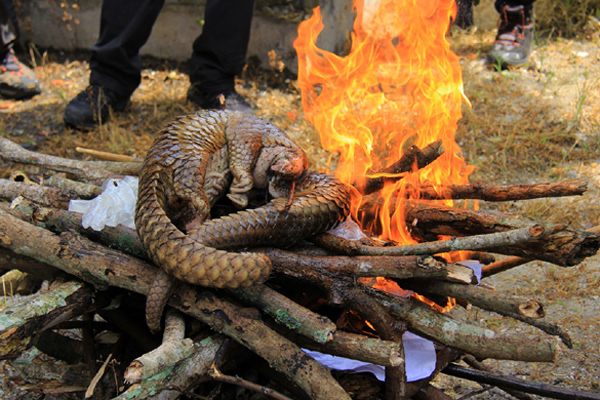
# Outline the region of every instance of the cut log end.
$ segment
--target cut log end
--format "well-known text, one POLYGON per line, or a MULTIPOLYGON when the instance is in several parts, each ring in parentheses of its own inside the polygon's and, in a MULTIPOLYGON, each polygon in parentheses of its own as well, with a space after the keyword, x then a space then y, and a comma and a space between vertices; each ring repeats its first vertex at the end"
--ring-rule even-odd
POLYGON ((525 317, 534 318, 542 318, 546 315, 542 305, 538 302, 534 300, 530 300, 526 302, 519 304, 519 313, 525 317))

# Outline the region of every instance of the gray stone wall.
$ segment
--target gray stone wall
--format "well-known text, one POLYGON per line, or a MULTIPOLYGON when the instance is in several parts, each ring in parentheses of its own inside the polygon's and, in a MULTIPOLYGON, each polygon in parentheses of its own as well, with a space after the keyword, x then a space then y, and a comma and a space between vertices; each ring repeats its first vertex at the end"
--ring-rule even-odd
MULTIPOLYGON (((21 40, 31 42, 39 47, 69 50, 88 49, 96 42, 99 30, 101 0, 20 0, 18 7, 19 18, 22 22, 21 40)), ((201 33, 205 0, 167 0, 147 44, 141 49, 141 53, 167 59, 186 60, 190 57, 193 40, 201 33)), ((297 70, 295 53, 292 44, 297 35, 297 23, 267 15, 258 8, 254 14, 248 56, 258 56, 265 68, 268 66, 268 54, 272 49, 282 58, 284 63, 293 71, 297 70)), ((322 48, 339 54, 349 36, 352 22, 351 0, 321 0, 321 6, 326 28, 319 38, 318 44, 322 48)))

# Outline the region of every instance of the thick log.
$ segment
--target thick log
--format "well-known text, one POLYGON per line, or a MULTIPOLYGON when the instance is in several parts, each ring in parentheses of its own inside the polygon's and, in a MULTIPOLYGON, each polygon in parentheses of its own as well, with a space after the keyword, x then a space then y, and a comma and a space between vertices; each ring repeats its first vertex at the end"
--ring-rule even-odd
POLYGON ((476 279, 471 269, 457 264, 449 264, 441 259, 430 256, 382 257, 359 256, 355 257, 334 256, 315 256, 301 255, 287 251, 275 249, 262 250, 268 255, 276 272, 288 275, 295 273, 296 275, 313 274, 318 278, 319 275, 339 275, 361 277, 375 277, 380 276, 399 279, 418 278, 418 277, 470 283, 474 283, 476 279))
POLYGON ((464 322, 459 322, 442 314, 432 311, 430 307, 415 299, 402 299, 378 290, 360 286, 364 290, 387 308, 393 315, 406 321, 411 331, 423 336, 481 358, 509 359, 519 361, 553 362, 556 358, 559 348, 558 339, 531 335, 527 335, 504 332, 500 333, 464 322))
POLYGON ((0 312, 0 359, 12 358, 17 356, 28 347, 34 336, 43 331, 51 328, 58 323, 82 314, 91 304, 92 298, 92 292, 84 283, 71 281, 61 284, 46 293, 36 295, 31 301, 17 304, 0 312))
POLYGON ((515 185, 505 186, 478 182, 470 184, 435 187, 429 185, 425 185, 415 188, 409 187, 407 191, 418 192, 421 199, 428 200, 455 199, 477 199, 492 202, 524 200, 552 197, 560 197, 582 195, 588 190, 586 181, 578 179, 579 180, 570 180, 524 185, 515 185))
MULTIPOLYGON (((194 288, 189 285, 181 285, 177 297, 171 299, 169 304, 177 309, 202 321, 214 329, 229 336, 268 361, 272 367, 286 375, 307 393, 317 399, 328 399, 332 398, 349 399, 349 397, 331 376, 328 370, 310 357, 292 342, 282 337, 258 320, 249 317, 243 309, 217 297, 209 291, 194 288)), ((115 286, 138 293, 147 295, 150 286, 158 270, 149 264, 112 250, 71 233, 64 233, 59 236, 20 220, 0 209, 0 244, 18 253, 26 255, 48 263, 85 281, 91 283, 99 289, 115 286)))
POLYGON ((265 285, 257 285, 246 288, 238 289, 231 291, 235 296, 253 305, 264 313, 269 315, 278 323, 283 325, 289 329, 313 340, 318 343, 324 344, 333 339, 333 336, 337 329, 336 325, 330 319, 315 313, 301 306, 274 290, 265 285))
POLYGON ((350 333, 338 330, 333 336, 333 339, 324 344, 320 344, 298 335, 293 336, 293 341, 310 350, 366 362, 387 367, 387 366, 394 367, 400 365, 403 361, 401 350, 401 345, 397 341, 383 340, 376 338, 372 338, 362 335, 350 333))
POLYGON ((77 193, 73 191, 38 185, 30 183, 16 182, 5 179, 0 179, 0 198, 6 199, 11 201, 20 196, 44 205, 63 209, 67 209, 70 200, 79 198, 77 193))
POLYGON ((431 281, 427 282, 418 282, 406 283, 406 287, 412 289, 421 294, 426 295, 441 295, 456 298, 471 303, 477 307, 503 315, 521 321, 537 328, 551 335, 560 337, 563 342, 567 347, 572 348, 572 343, 569 334, 557 324, 549 321, 542 320, 545 314, 541 303, 531 299, 525 299, 512 296, 494 290, 490 290, 480 286, 466 285, 437 281, 431 281))
MULTIPOLYGON (((55 233, 60 233, 70 231, 78 232, 84 236, 101 243, 111 248, 119 250, 138 258, 147 260, 147 254, 143 247, 135 230, 121 225, 115 227, 105 226, 102 231, 96 231, 90 228, 84 228, 82 225, 82 214, 75 212, 45 207, 42 207, 35 203, 26 201, 22 201, 13 208, 9 212, 25 221, 30 221, 55 233)), ((0 203, 0 208, 7 210, 7 203, 0 203)))

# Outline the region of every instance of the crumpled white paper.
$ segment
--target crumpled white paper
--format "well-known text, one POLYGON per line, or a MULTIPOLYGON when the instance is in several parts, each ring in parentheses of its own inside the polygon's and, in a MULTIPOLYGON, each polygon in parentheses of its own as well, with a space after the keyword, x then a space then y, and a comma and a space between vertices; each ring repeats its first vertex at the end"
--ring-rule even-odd
POLYGON ((82 226, 85 228, 91 228, 97 231, 101 231, 105 226, 109 226, 113 227, 119 224, 135 229, 134 217, 138 186, 138 177, 127 176, 122 179, 112 179, 105 181, 103 192, 98 196, 91 200, 71 200, 69 206, 69 211, 75 211, 83 214, 82 219, 82 226))
MULTIPOLYGON (((436 354, 433 342, 423 338, 410 332, 405 332, 402 337, 404 346, 407 381, 410 382, 426 378, 430 376, 434 370, 436 365, 436 354)), ((303 349, 306 353, 310 355, 318 362, 331 369, 358 373, 367 372, 372 373, 379 381, 385 381, 385 368, 382 366, 336 356, 329 355, 314 351, 303 349)))

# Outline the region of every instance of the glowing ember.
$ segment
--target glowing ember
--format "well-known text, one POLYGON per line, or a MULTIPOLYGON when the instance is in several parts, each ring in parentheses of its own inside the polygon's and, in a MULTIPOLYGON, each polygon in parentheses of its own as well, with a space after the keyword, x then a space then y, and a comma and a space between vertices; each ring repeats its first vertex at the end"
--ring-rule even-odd
MULTIPOLYGON (((368 230, 375 225, 382 228, 375 233, 383 239, 404 243, 412 242, 404 223, 402 202, 394 202, 398 209, 388 210, 391 196, 403 198, 406 184, 434 184, 467 183, 472 168, 466 166, 454 138, 457 122, 461 117, 460 107, 463 99, 461 72, 457 57, 450 49, 445 36, 451 18, 456 16, 455 0, 392 0, 370 1, 368 6, 357 0, 354 4, 357 14, 354 25, 351 49, 347 56, 340 57, 316 47, 315 42, 323 27, 319 10, 315 8, 313 17, 300 24, 298 37, 294 44, 298 54, 299 64, 298 82, 301 90, 305 115, 319 131, 323 147, 334 154, 340 154, 335 175, 346 183, 360 183, 371 173, 387 166, 399 159, 405 150, 413 144, 421 148, 441 138, 445 153, 429 166, 408 174, 396 183, 390 184, 380 192, 383 206, 378 213, 380 221, 374 225, 371 221, 361 221, 363 229, 368 230)), ((361 199, 355 200, 355 210, 361 199)))

